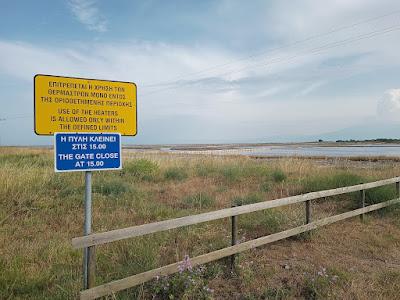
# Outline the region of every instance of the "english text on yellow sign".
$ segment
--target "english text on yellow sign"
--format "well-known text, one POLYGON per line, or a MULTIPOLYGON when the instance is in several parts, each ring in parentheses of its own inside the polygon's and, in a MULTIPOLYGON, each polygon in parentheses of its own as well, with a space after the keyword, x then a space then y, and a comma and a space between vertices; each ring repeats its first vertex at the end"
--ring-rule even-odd
POLYGON ((34 78, 34 107, 35 133, 39 135, 52 135, 56 132, 115 132, 127 136, 134 136, 137 132, 137 89, 135 83, 116 81, 109 81, 101 80, 44 75, 36 75, 34 78))

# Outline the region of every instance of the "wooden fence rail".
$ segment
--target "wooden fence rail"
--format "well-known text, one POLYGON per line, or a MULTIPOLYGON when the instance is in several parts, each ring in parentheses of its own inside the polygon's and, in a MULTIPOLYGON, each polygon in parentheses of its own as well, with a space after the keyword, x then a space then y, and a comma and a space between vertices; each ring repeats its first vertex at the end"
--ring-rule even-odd
MULTIPOLYGON (((83 237, 74 238, 72 242, 73 248, 80 248, 89 247, 123 239, 134 237, 200 223, 230 217, 235 224, 232 224, 232 245, 228 247, 192 258, 191 262, 193 266, 200 265, 226 257, 231 256, 244 251, 280 240, 358 215, 362 216, 366 213, 386 207, 391 205, 400 203, 400 177, 388 179, 374 182, 310 193, 252 204, 224 209, 206 213, 158 222, 136 226, 100 233, 93 234, 83 237), (237 225, 234 217, 243 214, 296 203, 306 202, 306 224, 284 231, 259 238, 238 244, 236 244, 236 233, 233 232, 237 225), (361 208, 344 213, 311 222, 311 200, 353 192, 361 191, 361 208), (397 192, 398 198, 373 205, 365 206, 365 190, 386 185, 395 183, 397 192)), ((109 295, 128 288, 144 283, 158 276, 162 276, 172 274, 178 272, 178 267, 181 262, 177 262, 169 265, 118 280, 85 290, 80 293, 81 299, 95 299, 99 297, 109 295)))
POLYGON ((74 249, 98 245, 120 240, 149 234, 201 223, 239 215, 263 210, 302 202, 337 195, 369 189, 395 183, 400 181, 400 177, 393 178, 364 184, 315 192, 273 200, 235 207, 194 215, 173 219, 152 223, 120 229, 99 233, 92 234, 72 239, 72 245, 74 249))

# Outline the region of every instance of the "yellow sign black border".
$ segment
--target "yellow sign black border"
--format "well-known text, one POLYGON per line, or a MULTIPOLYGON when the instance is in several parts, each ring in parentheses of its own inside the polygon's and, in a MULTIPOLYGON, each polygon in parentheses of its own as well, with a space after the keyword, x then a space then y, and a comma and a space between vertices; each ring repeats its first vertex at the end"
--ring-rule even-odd
POLYGON ((122 137, 123 136, 136 136, 138 131, 138 124, 137 103, 137 87, 136 83, 132 82, 122 81, 113 80, 109 80, 90 78, 75 77, 67 76, 54 75, 44 74, 36 74, 33 78, 33 84, 34 86, 33 90, 34 108, 33 106, 34 114, 34 131, 36 135, 43 136, 54 136, 55 133, 49 134, 43 134, 37 133, 36 129, 36 77, 40 76, 51 77, 64 78, 71 79, 92 80, 108 82, 113 82, 122 83, 133 84, 135 87, 135 96, 136 100, 135 107, 136 133, 132 135, 120 133, 122 137))

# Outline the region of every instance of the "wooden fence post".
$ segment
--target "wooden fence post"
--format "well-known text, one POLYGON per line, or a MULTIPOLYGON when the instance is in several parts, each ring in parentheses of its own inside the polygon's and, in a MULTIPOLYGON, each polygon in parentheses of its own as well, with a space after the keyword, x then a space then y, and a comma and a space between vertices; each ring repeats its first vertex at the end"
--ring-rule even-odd
MULTIPOLYGON (((365 206, 365 201, 366 195, 365 190, 361 190, 360 192, 361 202, 361 208, 364 208, 365 206)), ((359 215, 361 216, 360 217, 361 221, 364 221, 364 213, 359 215)))
MULTIPOLYGON (((233 246, 237 244, 237 216, 231 216, 231 245, 233 246)), ((231 267, 232 272, 235 268, 235 261, 236 255, 234 254, 232 255, 230 261, 231 267)), ((235 207, 235 205, 231 206, 234 207, 235 207)))
POLYGON ((309 224, 311 221, 311 200, 307 200, 306 202, 305 200, 306 214, 306 224, 309 224))
MULTIPOLYGON (((102 244, 131 237, 153 233, 214 220, 231 217, 231 246, 191 258, 193 267, 223 258, 230 257, 231 267, 235 269, 235 256, 244 251, 252 249, 294 236, 359 215, 361 219, 364 214, 394 205, 400 205, 400 176, 390 179, 364 184, 311 193, 305 195, 288 197, 283 199, 271 200, 260 203, 247 205, 233 209, 236 205, 229 208, 201 214, 164 221, 135 226, 99 234, 91 234, 90 243, 86 240, 88 236, 73 239, 74 248, 85 248, 90 251, 89 260, 93 262, 88 269, 93 277, 94 271, 95 245, 102 244), (299 226, 276 233, 239 243, 238 238, 237 223, 239 215, 301 202, 305 202, 306 216, 306 225, 299 226), (339 195, 351 192, 360 192, 360 204, 361 208, 311 222, 311 201, 326 196, 339 195), (366 205, 366 189, 396 183, 396 191, 398 198, 375 204, 366 205), (102 237, 93 240, 93 236, 102 237), (130 232, 120 232, 128 229, 130 232), (107 234, 105 240, 103 234, 107 234), (77 239, 82 240, 78 244, 77 239)), ((176 262, 165 266, 104 284, 80 292, 81 299, 93 299, 111 294, 144 283, 153 279, 157 276, 177 273, 180 262, 176 262)), ((91 286, 95 285, 94 276, 90 281, 91 286)))
POLYGON ((87 266, 88 273, 88 281, 87 283, 89 288, 95 287, 95 267, 96 263, 95 246, 92 246, 88 247, 88 268, 87 266))

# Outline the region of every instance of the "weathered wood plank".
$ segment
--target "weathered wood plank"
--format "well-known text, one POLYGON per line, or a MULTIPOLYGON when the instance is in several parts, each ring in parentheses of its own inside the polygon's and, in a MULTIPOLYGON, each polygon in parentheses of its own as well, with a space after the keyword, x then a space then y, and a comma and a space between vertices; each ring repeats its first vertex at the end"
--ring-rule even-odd
POLYGON ((95 246, 92 246, 88 248, 88 264, 87 268, 88 272, 88 288, 90 288, 95 287, 96 281, 95 271, 96 269, 96 257, 95 246))
POLYGON ((205 222, 262 210, 306 201, 326 197, 363 190, 395 183, 400 181, 400 177, 396 177, 389 179, 358 185, 315 192, 273 200, 235 207, 194 215, 168 220, 120 229, 99 233, 91 234, 86 236, 73 238, 72 243, 73 248, 77 249, 111 242, 128 238, 134 237, 181 227, 205 222))
MULTIPOLYGON (((361 190, 360 192, 361 200, 360 206, 361 208, 365 207, 366 193, 366 191, 365 190, 361 190)), ((360 217, 361 221, 364 221, 364 214, 361 214, 360 217)))
POLYGON ((311 221, 311 200, 308 200, 304 203, 306 203, 306 224, 310 223, 311 221))
MULTIPOLYGON (((232 246, 237 244, 237 223, 237 216, 232 216, 231 219, 231 244, 232 246)), ((235 255, 232 255, 230 260, 231 264, 231 268, 233 272, 235 268, 235 255)))
MULTIPOLYGON (((399 198, 376 204, 319 220, 298 227, 245 242, 192 258, 191 262, 193 266, 204 264, 213 261, 254 248, 274 242, 308 231, 352 217, 365 213, 380 209, 395 204, 400 203, 400 198, 399 198)), ((102 296, 111 295, 117 292, 143 283, 153 279, 157 276, 163 276, 172 274, 178 272, 178 267, 181 262, 178 262, 152 270, 108 283, 81 292, 79 297, 83 300, 90 299, 95 299, 102 296)))

